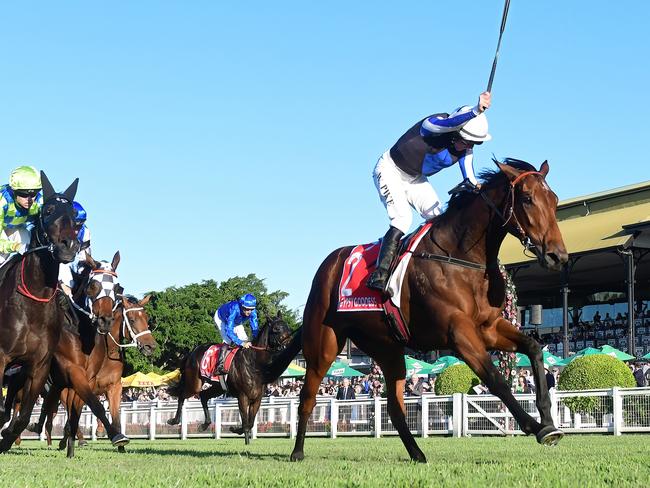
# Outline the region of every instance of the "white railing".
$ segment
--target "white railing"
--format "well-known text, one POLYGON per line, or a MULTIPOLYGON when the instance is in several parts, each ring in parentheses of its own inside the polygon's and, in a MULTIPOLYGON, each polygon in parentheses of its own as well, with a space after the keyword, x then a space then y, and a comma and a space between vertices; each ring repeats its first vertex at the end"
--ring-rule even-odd
MULTIPOLYGON (((556 426, 568 433, 610 433, 614 434, 650 432, 650 388, 615 389, 551 393, 552 413, 556 426)), ((516 421, 498 398, 491 395, 474 395, 456 394, 452 396, 425 396, 405 398, 407 423, 413 434, 424 437, 435 435, 459 436, 482 435, 508 435, 523 434, 516 421)), ((181 424, 171 427, 166 421, 175 415, 177 402, 126 402, 122 404, 121 413, 122 432, 132 439, 178 438, 182 439, 206 437, 221 438, 238 436, 229 429, 240 425, 239 411, 235 399, 212 400, 209 406, 212 424, 204 431, 199 430, 205 416, 199 401, 189 401, 184 404, 181 424)), ((398 435, 388 415, 386 399, 381 398, 340 401, 325 397, 319 397, 308 423, 306 435, 336 438, 340 436, 379 436, 398 435)), ((253 437, 296 437, 299 398, 280 398, 268 397, 262 403, 252 433, 253 437)), ((86 437, 96 440, 98 427, 96 417, 85 407, 80 422, 82 431, 86 437)), ((535 396, 531 394, 515 395, 521 406, 535 418, 539 418, 535 403, 535 396)), ((61 409, 54 422, 53 437, 61 438, 66 414, 61 409)), ((36 406, 32 416, 33 421, 38 418, 40 411, 36 406)), ((35 434, 24 432, 23 439, 36 438, 35 434)))

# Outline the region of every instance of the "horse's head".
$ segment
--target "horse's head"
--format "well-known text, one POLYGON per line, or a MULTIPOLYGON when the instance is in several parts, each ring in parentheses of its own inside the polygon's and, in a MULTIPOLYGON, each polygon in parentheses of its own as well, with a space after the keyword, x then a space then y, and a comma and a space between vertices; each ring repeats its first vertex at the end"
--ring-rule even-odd
POLYGON ((558 198, 548 185, 545 178, 549 171, 549 164, 545 161, 537 172, 533 167, 521 161, 510 159, 506 159, 503 163, 495 161, 498 166, 508 179, 510 186, 506 204, 510 206, 506 212, 509 232, 522 241, 525 246, 533 251, 542 267, 558 271, 568 260, 568 255, 556 218, 556 213, 558 198))
POLYGON ((278 350, 284 348, 288 342, 291 336, 291 331, 290 329, 282 317, 281 313, 278 311, 277 317, 267 320, 268 336, 268 348, 272 350, 278 350))
POLYGON ((97 325, 99 332, 103 334, 110 332, 114 319, 113 313, 117 299, 117 288, 119 285, 116 269, 120 261, 120 255, 118 250, 114 256, 111 263, 104 261, 96 261, 88 254, 85 261, 90 269, 84 290, 85 300, 85 307, 90 312, 90 317, 97 325))
POLYGON ((54 259, 59 262, 65 263, 72 262, 81 248, 74 229, 75 213, 73 202, 77 190, 78 178, 62 193, 55 192, 45 173, 41 171, 41 176, 43 191, 43 203, 36 230, 36 242, 32 242, 32 247, 39 245, 51 245, 54 259))
POLYGON ((157 344, 149 328, 149 319, 144 307, 150 301, 150 295, 146 296, 139 302, 136 298, 129 295, 122 295, 122 327, 121 338, 131 341, 131 344, 136 345, 139 351, 146 356, 151 356, 157 346, 157 344))

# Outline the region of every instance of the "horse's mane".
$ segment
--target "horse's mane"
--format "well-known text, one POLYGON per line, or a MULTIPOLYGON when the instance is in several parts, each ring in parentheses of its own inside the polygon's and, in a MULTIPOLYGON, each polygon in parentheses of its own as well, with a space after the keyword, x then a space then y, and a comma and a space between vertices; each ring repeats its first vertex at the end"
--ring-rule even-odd
MULTIPOLYGON (((502 186, 506 183, 506 176, 498 167, 495 169, 486 169, 480 172, 478 176, 483 189, 487 189, 502 186)), ((452 195, 447 204, 447 208, 443 215, 450 211, 456 210, 464 207, 478 195, 469 191, 463 191, 452 195)), ((536 171, 537 169, 532 165, 525 161, 513 158, 505 158, 501 163, 512 167, 520 171, 536 171)), ((496 163, 499 162, 496 158, 491 159, 496 163)))
POLYGON ((129 294, 126 294, 122 297, 130 304, 137 304, 139 303, 138 299, 134 296, 129 294))

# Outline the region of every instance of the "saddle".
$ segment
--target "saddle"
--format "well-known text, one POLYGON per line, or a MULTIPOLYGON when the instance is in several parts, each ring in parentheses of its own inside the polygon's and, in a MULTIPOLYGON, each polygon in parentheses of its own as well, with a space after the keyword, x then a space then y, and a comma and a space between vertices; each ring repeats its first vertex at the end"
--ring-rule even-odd
POLYGON ((200 365, 200 375, 206 382, 215 383, 220 383, 225 390, 225 378, 231 368, 234 357, 241 347, 231 347, 225 344, 213 344, 204 352, 200 365))

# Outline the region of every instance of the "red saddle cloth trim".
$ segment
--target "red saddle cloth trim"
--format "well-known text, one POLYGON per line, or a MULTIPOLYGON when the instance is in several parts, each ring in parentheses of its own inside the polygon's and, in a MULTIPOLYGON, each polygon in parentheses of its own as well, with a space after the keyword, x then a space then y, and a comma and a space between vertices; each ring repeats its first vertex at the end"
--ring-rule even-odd
POLYGON ((358 245, 353 248, 344 264, 338 290, 338 303, 337 310, 342 312, 359 311, 381 311, 381 292, 368 288, 366 282, 369 276, 376 267, 376 263, 380 248, 380 242, 376 242, 368 244, 358 245))
POLYGON ((226 344, 213 344, 207 349, 202 358, 200 365, 200 375, 205 378, 211 381, 219 381, 221 375, 213 375, 215 369, 217 365, 220 354, 221 348, 229 348, 229 351, 224 362, 224 369, 227 373, 230 369, 234 358, 240 347, 231 348, 226 344))

